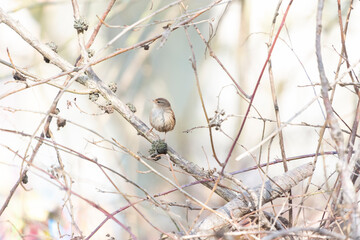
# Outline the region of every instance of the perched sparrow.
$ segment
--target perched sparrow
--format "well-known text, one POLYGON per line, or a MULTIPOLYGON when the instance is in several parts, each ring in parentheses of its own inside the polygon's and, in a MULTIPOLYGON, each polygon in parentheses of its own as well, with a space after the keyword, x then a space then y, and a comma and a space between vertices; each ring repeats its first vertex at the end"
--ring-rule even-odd
POLYGON ((166 132, 173 130, 176 123, 175 116, 170 104, 168 100, 164 98, 158 98, 154 100, 153 99, 154 104, 150 114, 150 118, 149 119, 152 127, 151 132, 154 127, 157 131, 161 132, 165 132, 165 136, 166 136, 166 132))

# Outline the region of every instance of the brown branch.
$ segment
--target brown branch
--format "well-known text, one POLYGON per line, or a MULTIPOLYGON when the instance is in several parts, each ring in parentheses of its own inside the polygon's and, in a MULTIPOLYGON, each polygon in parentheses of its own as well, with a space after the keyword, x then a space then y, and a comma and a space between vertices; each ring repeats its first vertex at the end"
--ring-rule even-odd
POLYGON ((90 48, 94 41, 104 21, 112 8, 116 1, 117 0, 111 0, 108 5, 108 6, 102 16, 99 20, 99 22, 95 28, 93 32, 86 45, 86 49, 90 48))
POLYGON ((209 41, 206 41, 206 40, 202 34, 199 29, 196 25, 193 26, 200 37, 206 45, 207 49, 209 49, 209 55, 216 60, 219 65, 229 77, 239 91, 243 94, 245 98, 250 99, 251 99, 251 96, 250 96, 243 90, 230 73, 217 56, 211 47, 209 41))
MULTIPOLYGON (((271 90, 273 102, 274 110, 275 112, 277 129, 280 129, 281 127, 280 107, 279 106, 277 96, 274 77, 272 69, 272 61, 273 60, 269 59, 268 66, 268 70, 271 90)), ((288 171, 288 167, 285 149, 285 146, 283 132, 282 130, 279 130, 278 135, 280 148, 284 170, 286 172, 288 171)), ((279 10, 282 3, 282 1, 279 1, 273 18, 272 25, 271 33, 269 37, 268 47, 268 51, 270 51, 272 39, 275 27, 277 17, 279 14, 279 10)), ((289 222, 292 226, 293 222, 293 209, 290 207, 289 212, 289 222)), ((290 194, 289 202, 289 206, 291 206, 292 206, 292 201, 291 197, 292 193, 290 189, 289 196, 290 194)))

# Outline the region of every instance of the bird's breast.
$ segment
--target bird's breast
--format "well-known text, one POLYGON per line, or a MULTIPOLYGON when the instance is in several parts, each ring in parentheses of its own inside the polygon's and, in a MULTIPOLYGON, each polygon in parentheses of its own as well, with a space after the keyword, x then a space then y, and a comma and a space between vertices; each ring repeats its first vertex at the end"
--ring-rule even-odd
POLYGON ((173 130, 175 124, 175 120, 174 115, 171 109, 168 109, 164 110, 160 108, 153 108, 150 117, 150 123, 153 128, 160 132, 167 132, 173 130))

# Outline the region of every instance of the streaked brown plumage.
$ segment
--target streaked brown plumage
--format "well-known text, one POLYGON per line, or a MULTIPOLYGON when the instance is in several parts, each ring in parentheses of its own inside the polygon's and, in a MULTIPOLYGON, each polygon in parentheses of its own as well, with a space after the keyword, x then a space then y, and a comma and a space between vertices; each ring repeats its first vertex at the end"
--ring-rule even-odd
POLYGON ((170 131, 173 130, 176 123, 175 116, 170 104, 169 101, 164 98, 158 98, 154 100, 153 99, 154 104, 150 114, 150 118, 149 118, 151 126, 160 132, 165 132, 165 134, 170 131))

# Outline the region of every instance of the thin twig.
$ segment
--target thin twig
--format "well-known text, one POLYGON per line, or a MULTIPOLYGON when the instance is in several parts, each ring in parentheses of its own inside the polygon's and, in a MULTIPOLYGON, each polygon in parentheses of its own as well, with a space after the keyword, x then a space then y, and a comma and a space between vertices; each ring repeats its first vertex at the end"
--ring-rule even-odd
POLYGON ((110 0, 108 5, 105 11, 102 16, 99 20, 99 22, 95 28, 93 32, 86 45, 86 49, 89 49, 93 43, 104 21, 111 10, 116 1, 117 0, 110 0))
MULTIPOLYGON (((185 31, 188 42, 191 50, 192 56, 190 60, 191 62, 195 77, 196 81, 197 87, 198 92, 202 106, 203 111, 207 122, 208 126, 210 126, 210 122, 206 109, 202 93, 201 89, 200 84, 199 78, 197 73, 196 60, 194 51, 193 46, 190 39, 187 29, 185 27, 185 31)), ((209 132, 209 136, 212 150, 213 154, 213 156, 220 167, 222 165, 217 156, 214 144, 212 132, 212 128, 210 127, 208 127, 209 132)))
POLYGON ((252 105, 255 96, 264 72, 276 43, 280 33, 285 23, 286 18, 292 4, 293 0, 291 0, 289 3, 287 8, 285 12, 277 33, 272 44, 270 49, 269 49, 267 58, 264 64, 253 91, 252 96, 251 98, 243 121, 233 143, 224 162, 221 172, 222 175, 233 152, 237 142, 243 129, 252 105))

